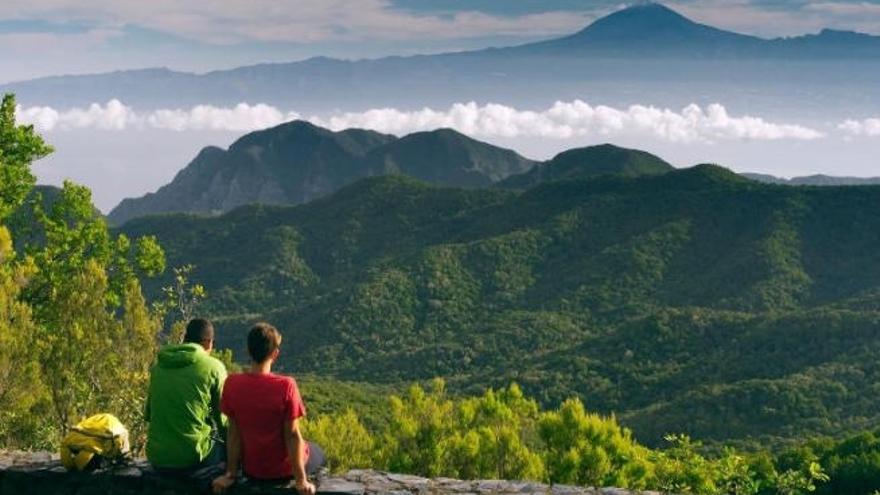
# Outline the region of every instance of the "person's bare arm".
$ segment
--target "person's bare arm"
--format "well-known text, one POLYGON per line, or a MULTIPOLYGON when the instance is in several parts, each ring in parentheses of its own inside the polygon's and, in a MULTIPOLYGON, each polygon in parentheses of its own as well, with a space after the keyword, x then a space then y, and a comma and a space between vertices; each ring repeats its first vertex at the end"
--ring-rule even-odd
POLYGON ((302 495, 314 495, 316 490, 315 486, 308 480, 305 467, 307 461, 305 452, 306 446, 305 441, 300 431, 298 418, 291 421, 285 421, 283 427, 284 439, 293 467, 297 491, 302 495))
POLYGON ((239 463, 241 454, 241 441, 240 434, 234 420, 229 417, 227 433, 227 461, 225 474, 215 479, 212 484, 214 493, 223 493, 234 484, 237 476, 239 463))

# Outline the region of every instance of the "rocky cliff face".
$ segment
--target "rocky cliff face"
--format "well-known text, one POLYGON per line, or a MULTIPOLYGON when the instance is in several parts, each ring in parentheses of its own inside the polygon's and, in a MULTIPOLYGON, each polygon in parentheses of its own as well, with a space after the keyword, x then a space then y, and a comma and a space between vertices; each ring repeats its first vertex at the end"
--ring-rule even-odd
MULTIPOLYGON (((67 473, 54 455, 46 452, 32 453, 0 451, 0 494, 37 493, 41 494, 102 495, 106 494, 139 495, 201 494, 197 487, 183 480, 164 478, 155 474, 143 460, 136 460, 129 466, 92 473, 67 473)), ((446 478, 429 479, 417 476, 394 474, 370 470, 354 470, 342 476, 331 476, 318 479, 318 493, 323 495, 426 494, 499 494, 596 495, 660 495, 655 492, 635 492, 614 488, 590 488, 516 481, 492 480, 465 481, 446 478)), ((269 486, 240 483, 233 489, 232 494, 290 494, 294 492, 290 485, 269 486)))

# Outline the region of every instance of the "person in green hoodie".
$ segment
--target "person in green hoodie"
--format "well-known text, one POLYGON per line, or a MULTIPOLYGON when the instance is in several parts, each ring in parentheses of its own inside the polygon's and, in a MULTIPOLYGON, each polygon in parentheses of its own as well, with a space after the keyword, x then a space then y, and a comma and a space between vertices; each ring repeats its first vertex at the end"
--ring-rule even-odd
POLYGON ((225 449, 220 439, 225 436, 225 419, 220 411, 220 400, 227 375, 224 365, 210 355, 214 340, 214 328, 210 321, 203 319, 193 319, 187 325, 183 343, 167 345, 159 351, 157 363, 152 366, 144 419, 149 421, 146 450, 147 459, 157 471, 170 474, 191 475, 222 462, 225 449))

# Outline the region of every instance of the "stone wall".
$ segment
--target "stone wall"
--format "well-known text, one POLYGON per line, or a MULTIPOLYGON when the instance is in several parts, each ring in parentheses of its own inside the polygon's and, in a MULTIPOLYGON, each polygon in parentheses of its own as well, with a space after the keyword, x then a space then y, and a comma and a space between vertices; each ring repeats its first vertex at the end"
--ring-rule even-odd
MULTIPOLYGON (((44 453, 0 452, 0 495, 100 495, 109 494, 132 495, 180 495, 204 493, 204 489, 188 481, 157 476, 142 459, 128 466, 91 473, 68 473, 60 464, 55 455, 44 453)), ((392 495, 465 494, 531 494, 538 493, 552 495, 639 495, 633 492, 611 488, 596 489, 558 485, 547 485, 538 483, 494 480, 465 481, 446 478, 429 479, 416 476, 393 474, 369 470, 354 470, 342 476, 321 477, 318 481, 318 494, 360 495, 387 494, 392 495)), ((284 485, 257 485, 245 483, 236 486, 231 494, 290 494, 293 487, 284 485)), ((645 492, 640 495, 649 495, 655 492, 645 492)))

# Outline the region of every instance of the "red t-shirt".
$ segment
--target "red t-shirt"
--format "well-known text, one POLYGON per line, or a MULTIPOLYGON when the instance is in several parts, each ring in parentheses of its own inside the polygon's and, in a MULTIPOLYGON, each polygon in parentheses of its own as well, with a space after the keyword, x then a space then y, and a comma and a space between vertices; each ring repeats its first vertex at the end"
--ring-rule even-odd
MULTIPOLYGON (((293 378, 272 374, 241 373, 228 376, 225 383, 220 406, 222 412, 234 421, 239 432, 242 444, 242 464, 245 475, 258 479, 272 479, 289 478, 293 476, 293 467, 284 442, 283 431, 283 423, 305 416, 305 407, 293 378)), ((308 457, 308 444, 306 444, 306 454, 308 457)))

